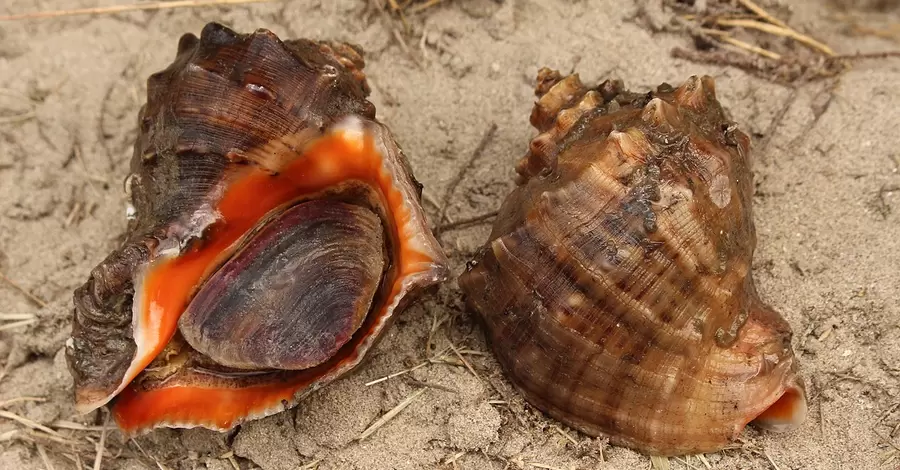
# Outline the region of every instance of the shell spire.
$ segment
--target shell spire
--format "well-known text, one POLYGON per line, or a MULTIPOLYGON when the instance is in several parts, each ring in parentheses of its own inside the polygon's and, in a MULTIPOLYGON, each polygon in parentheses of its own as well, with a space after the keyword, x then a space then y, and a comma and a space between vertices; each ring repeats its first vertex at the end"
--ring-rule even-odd
POLYGON ((715 85, 711 77, 692 77, 677 88, 664 84, 649 92, 628 92, 620 81, 607 81, 589 88, 575 75, 564 77, 554 70, 540 70, 531 122, 539 133, 517 166, 518 185, 503 203, 489 239, 458 280, 470 307, 481 316, 493 349, 508 377, 531 403, 551 416, 588 434, 608 436, 612 442, 653 454, 670 455, 715 451, 732 442, 749 422, 779 432, 802 424, 807 414, 805 389, 791 346, 791 330, 785 319, 759 299, 750 271, 756 240, 751 208, 750 139, 734 126, 715 97, 715 85))

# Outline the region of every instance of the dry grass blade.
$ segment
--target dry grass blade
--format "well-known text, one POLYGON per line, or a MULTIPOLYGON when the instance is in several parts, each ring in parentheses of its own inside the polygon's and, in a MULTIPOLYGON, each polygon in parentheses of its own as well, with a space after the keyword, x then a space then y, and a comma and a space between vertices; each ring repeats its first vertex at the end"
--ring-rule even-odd
POLYGON ((449 346, 458 358, 464 365, 479 381, 484 382, 480 376, 471 365, 463 356, 455 346, 451 342, 449 346))
POLYGON ((686 467, 691 469, 692 470, 703 470, 689 462, 688 460, 679 458, 677 457, 673 457, 673 459, 686 467))
POLYGON ((87 426, 80 423, 64 420, 57 420, 50 425, 52 428, 92 432, 102 432, 105 428, 102 426, 87 426))
POLYGON ((717 19, 716 24, 723 26, 740 27, 762 31, 771 34, 791 38, 806 45, 819 50, 829 56, 835 56, 834 51, 826 45, 806 35, 800 33, 792 29, 779 26, 754 20, 736 19, 717 19))
POLYGON ((671 466, 669 459, 667 457, 657 456, 650 456, 651 465, 654 470, 670 470, 671 466))
POLYGON ((10 405, 21 402, 29 402, 27 401, 36 402, 44 402, 48 400, 44 397, 22 396, 23 397, 18 397, 6 400, 0 403, 0 408, 5 408, 10 405))
POLYGON ((41 445, 39 443, 36 447, 46 470, 55 470, 54 467, 50 461, 45 448, 41 445))
POLYGON ((410 368, 402 370, 366 383, 365 386, 371 386, 399 376, 407 374, 420 368, 433 363, 450 350, 449 346, 438 353, 427 359, 425 361, 410 368))
POLYGON ((47 303, 38 297, 28 291, 16 283, 4 274, 5 273, 0 272, 0 280, 2 280, 20 292, 24 295, 30 300, 42 308, 47 308, 47 303))
POLYGON ((444 462, 445 465, 451 464, 463 456, 468 452, 464 450, 465 451, 461 451, 446 459, 444 462))
POLYGON ((21 122, 29 120, 35 117, 36 115, 34 111, 28 111, 23 113, 0 117, 0 124, 8 124, 21 122))
POLYGON ((319 464, 325 459, 323 458, 319 458, 314 460, 309 463, 299 467, 299 470, 312 470, 318 468, 319 464))
POLYGON ((578 442, 566 432, 561 428, 555 425, 551 427, 553 427, 555 431, 565 438, 574 445, 577 446, 578 442))
POLYGON ((740 48, 771 59, 777 60, 781 60, 781 55, 763 48, 751 44, 737 39, 730 36, 727 32, 714 29, 702 28, 699 31, 717 38, 722 41, 740 48))
POLYGON ((107 412, 102 429, 100 439, 96 446, 97 452, 93 467, 93 470, 101 470, 102 457, 105 451, 106 438, 107 434, 107 429, 111 413, 107 412))
POLYGON ((66 438, 54 430, 41 424, 8 411, 0 410, 0 417, 15 421, 28 427, 42 431, 46 433, 63 439, 66 438))
POLYGON ((0 326, 0 331, 8 330, 29 325, 37 322, 37 319, 33 319, 29 320, 24 320, 16 322, 8 323, 0 326))
POLYGON ((789 28, 785 23, 770 14, 757 4, 751 0, 738 0, 740 4, 764 20, 776 25, 780 26, 784 28, 789 28))
POLYGON ((772 466, 773 466, 774 470, 781 470, 781 469, 769 455, 765 450, 763 450, 763 454, 772 466))
POLYGON ((357 440, 361 441, 368 437, 400 413, 404 409, 408 406, 419 396, 427 390, 427 388, 423 388, 410 395, 396 406, 380 418, 368 428, 362 432, 362 433, 357 440))
POLYGON ((0 313, 0 321, 14 321, 29 320, 37 318, 34 314, 22 313, 0 313))
POLYGON ((439 4, 444 0, 429 0, 424 3, 419 4, 412 7, 407 10, 411 13, 417 13, 434 6, 439 4))
POLYGON ((706 457, 702 454, 698 454, 697 457, 704 465, 708 470, 711 470, 712 468, 711 464, 709 462, 706 457))
POLYGON ((448 223, 439 226, 434 230, 438 233, 441 233, 464 226, 473 225, 487 221, 497 216, 499 212, 495 210, 476 216, 448 223))
POLYGON ((155 10, 226 5, 248 4, 255 3, 266 3, 274 0, 180 0, 176 1, 152 2, 127 5, 118 5, 114 6, 76 9, 46 11, 0 16, 0 21, 51 18, 68 16, 89 15, 112 14, 136 11, 155 10))
POLYGON ((371 386, 388 380, 395 377, 409 373, 427 365, 431 363, 427 361, 419 364, 411 368, 406 369, 372 381, 366 383, 365 386, 371 386))
POLYGON ((540 463, 533 462, 529 462, 526 464, 539 469, 550 470, 566 470, 562 468, 540 463))
MULTIPOLYGON (((834 56, 839 59, 850 60, 875 59, 883 59, 887 58, 900 57, 900 51, 882 51, 884 52, 862 53, 840 55, 834 56)), ((832 330, 827 330, 826 333, 830 332, 832 330)))

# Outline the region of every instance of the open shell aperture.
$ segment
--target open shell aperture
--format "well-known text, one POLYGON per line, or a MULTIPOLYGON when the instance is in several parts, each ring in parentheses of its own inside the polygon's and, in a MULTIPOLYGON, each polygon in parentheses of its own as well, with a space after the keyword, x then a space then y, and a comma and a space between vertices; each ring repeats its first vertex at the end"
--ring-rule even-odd
POLYGON ((807 411, 805 390, 790 343, 792 334, 786 320, 759 299, 750 271, 756 238, 752 215, 752 181, 749 138, 727 119, 710 77, 692 77, 677 88, 664 84, 649 93, 627 92, 619 81, 607 81, 592 89, 582 84, 577 74, 564 77, 554 70, 540 70, 531 122, 540 131, 516 169, 518 185, 503 203, 489 239, 458 280, 470 306, 482 318, 495 354, 510 379, 533 406, 588 434, 608 436, 612 442, 652 454, 669 455, 716 451, 728 445, 751 422, 770 430, 790 430, 804 421, 807 411))
POLYGON ((139 131, 126 187, 131 199, 129 230, 125 242, 93 270, 87 282, 74 293, 73 333, 65 351, 75 382, 76 406, 83 413, 112 402, 113 416, 122 430, 131 434, 160 426, 229 429, 246 420, 270 415, 293 405, 305 395, 357 367, 397 314, 426 289, 447 279, 447 259, 428 227, 420 202, 421 188, 389 130, 377 121, 363 70, 362 51, 345 43, 305 40, 282 41, 267 29, 241 35, 219 24, 209 23, 199 36, 183 35, 173 64, 148 79, 148 100, 139 115, 139 131))

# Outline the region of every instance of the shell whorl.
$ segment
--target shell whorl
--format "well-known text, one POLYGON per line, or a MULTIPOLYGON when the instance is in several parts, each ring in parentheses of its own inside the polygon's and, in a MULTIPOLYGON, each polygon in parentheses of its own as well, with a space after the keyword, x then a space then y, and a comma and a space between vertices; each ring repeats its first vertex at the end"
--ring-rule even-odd
POLYGON ((791 331, 785 320, 759 300, 749 271, 756 240, 751 214, 752 182, 749 158, 749 138, 733 125, 716 99, 711 77, 692 77, 677 89, 665 84, 648 93, 626 92, 620 82, 609 81, 587 89, 576 75, 565 77, 545 68, 539 74, 532 124, 540 132, 516 167, 518 185, 503 204, 489 240, 459 280, 468 302, 482 317, 501 364, 524 395, 541 410, 589 434, 608 434, 614 442, 655 453, 668 454, 719 449, 793 386, 802 389, 790 347, 791 331))

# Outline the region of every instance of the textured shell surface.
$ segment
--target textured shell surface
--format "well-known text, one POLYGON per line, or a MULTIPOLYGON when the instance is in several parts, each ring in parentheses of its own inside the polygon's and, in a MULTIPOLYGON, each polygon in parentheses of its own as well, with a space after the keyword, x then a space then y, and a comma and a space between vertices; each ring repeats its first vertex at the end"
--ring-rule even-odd
POLYGON ((767 430, 786 431, 803 423, 807 410, 805 388, 791 346, 791 328, 780 314, 759 300, 750 271, 756 240, 751 208, 753 184, 749 138, 730 120, 716 98, 713 78, 693 76, 677 88, 664 84, 646 94, 626 91, 621 82, 608 80, 595 87, 584 86, 577 74, 566 76, 545 68, 539 71, 531 123, 540 132, 516 167, 518 185, 503 203, 490 236, 458 280, 470 307, 481 316, 493 349, 506 374, 529 402, 549 415, 588 434, 609 437, 613 443, 660 456, 715 451, 729 445, 751 421, 767 430))
POLYGON ((420 203, 421 187, 389 130, 375 119, 375 107, 369 102, 362 50, 350 44, 303 39, 283 41, 265 29, 242 35, 216 23, 207 24, 199 37, 187 33, 180 39, 174 63, 148 78, 147 101, 138 115, 139 132, 125 189, 131 198, 128 232, 124 243, 105 258, 74 295, 73 330, 65 352, 74 379, 76 407, 84 413, 110 403, 113 416, 124 433, 135 434, 160 426, 229 429, 245 421, 276 413, 358 366, 395 316, 428 288, 448 278, 447 259, 430 230, 420 203))

